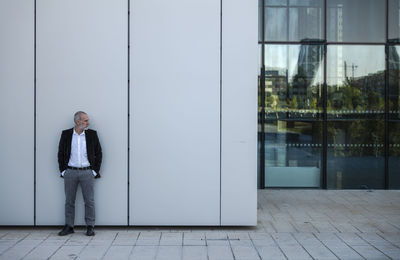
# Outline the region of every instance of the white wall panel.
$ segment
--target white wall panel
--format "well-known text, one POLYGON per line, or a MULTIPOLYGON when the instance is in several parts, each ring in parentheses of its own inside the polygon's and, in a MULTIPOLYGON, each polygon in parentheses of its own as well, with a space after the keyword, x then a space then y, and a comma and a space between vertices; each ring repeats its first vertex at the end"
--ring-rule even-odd
MULTIPOLYGON (((73 126, 73 114, 78 110, 86 111, 91 119, 91 128, 97 130, 103 150, 102 178, 95 181, 96 223, 102 225, 127 225, 127 57, 127 0, 73 0, 69 1, 53 0, 37 0, 37 224, 42 225, 64 224, 64 191, 63 180, 59 176, 57 160, 58 141, 62 130, 73 126)), ((84 207, 80 189, 79 188, 76 206, 76 224, 84 224, 84 207)))
POLYGON ((221 184, 221 225, 257 225, 257 112, 257 69, 258 57, 257 34, 257 1, 239 0, 223 1, 222 14, 222 110, 221 184))
POLYGON ((34 5, 32 0, 1 0, 0 5, 0 116, 2 121, 0 131, 0 225, 34 225, 34 219, 34 93, 34 5))
POLYGON ((189 1, 185 0, 131 0, 131 109, 131 113, 130 208, 130 224, 139 225, 219 225, 220 195, 220 138, 220 79, 219 75, 220 57, 220 0, 189 1))

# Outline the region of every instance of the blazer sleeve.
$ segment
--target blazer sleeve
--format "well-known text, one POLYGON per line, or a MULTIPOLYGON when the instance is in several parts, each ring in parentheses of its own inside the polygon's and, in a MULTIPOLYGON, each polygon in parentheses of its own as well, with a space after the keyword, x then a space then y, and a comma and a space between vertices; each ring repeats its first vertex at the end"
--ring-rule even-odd
POLYGON ((96 178, 100 177, 100 171, 102 160, 102 150, 99 139, 97 133, 98 132, 94 132, 94 158, 94 164, 92 167, 93 170, 97 173, 96 178))
POLYGON ((58 159, 59 169, 60 173, 64 171, 66 169, 65 160, 66 152, 65 154, 66 148, 66 142, 65 140, 66 136, 64 132, 62 132, 59 143, 58 150, 58 159))

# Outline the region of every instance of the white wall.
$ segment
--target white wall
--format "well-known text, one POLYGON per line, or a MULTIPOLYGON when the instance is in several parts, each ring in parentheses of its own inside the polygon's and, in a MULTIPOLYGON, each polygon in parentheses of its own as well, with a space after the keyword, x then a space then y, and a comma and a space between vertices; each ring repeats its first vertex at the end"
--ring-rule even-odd
POLYGON ((257 70, 258 66, 257 23, 257 1, 239 0, 223 1, 222 16, 222 120, 221 184, 221 225, 257 225, 257 99, 257 70))
MULTIPOLYGON (((103 150, 102 178, 95 180, 96 223, 102 225, 127 225, 127 2, 123 0, 37 0, 37 197, 37 225, 64 224, 64 192, 63 179, 59 178, 57 159, 58 143, 62 129, 73 127, 73 113, 78 110, 86 111, 91 119, 91 128, 97 130, 103 150)), ((80 190, 78 190, 76 224, 84 224, 83 216, 84 206, 80 190)))
MULTIPOLYGON (((103 150, 102 178, 95 181, 96 223, 102 225, 256 225, 257 41, 257 1, 234 0, 227 2, 218 0, 189 1, 185 0, 130 0, 130 70, 128 75, 128 0, 36 0, 36 65, 34 65, 34 0, 5 0, 0 2, 0 56, 0 111, 4 123, 0 129, 0 208, 0 225, 64 225, 64 187, 58 171, 57 151, 61 130, 73 127, 73 113, 78 110, 87 111, 91 120, 91 128, 97 130, 103 150), (34 160, 34 133, 36 133, 36 162, 34 160), (34 68, 38 82, 34 93, 34 68), (36 183, 34 183, 34 167, 36 163, 36 183), (36 122, 33 116, 36 101, 36 122), (36 209, 33 203, 36 195, 36 209)), ((78 189, 77 199, 76 224, 84 224, 84 207, 81 193, 78 189)))
POLYGON ((130 202, 130 224, 139 225, 219 225, 220 191, 220 79, 219 75, 220 57, 220 0, 189 1, 185 0, 131 0, 132 15, 131 26, 131 135, 130 202))
POLYGON ((33 225, 34 221, 34 103, 34 10, 33 0, 1 0, 0 5, 0 115, 1 120, 0 135, 0 225, 33 225))

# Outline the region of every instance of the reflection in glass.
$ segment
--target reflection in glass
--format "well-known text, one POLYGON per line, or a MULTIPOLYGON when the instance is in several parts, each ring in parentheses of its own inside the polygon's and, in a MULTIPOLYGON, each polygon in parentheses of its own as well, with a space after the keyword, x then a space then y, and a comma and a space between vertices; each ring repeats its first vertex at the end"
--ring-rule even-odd
POLYGON ((400 46, 390 46, 388 55, 389 65, 389 116, 390 120, 400 120, 400 94, 399 96, 400 90, 400 60, 399 56, 400 50, 400 46))
POLYGON ((265 187, 320 187, 322 139, 322 121, 289 121, 275 120, 273 121, 267 121, 265 125, 265 187))
POLYGON ((287 4, 287 0, 265 0, 265 4, 267 5, 274 6, 286 6, 287 4))
POLYGON ((384 100, 385 78, 385 55, 383 46, 328 46, 327 65, 327 111, 328 115, 327 130, 328 137, 327 156, 327 182, 328 188, 344 189, 349 188, 384 188, 384 114, 385 104, 384 100))
POLYGON ((286 8, 270 8, 266 7, 265 10, 265 25, 264 23, 265 31, 265 40, 268 41, 278 41, 287 40, 287 15, 286 8))
POLYGON ((323 47, 320 45, 305 45, 265 45, 265 105, 266 119, 270 120, 275 119, 288 119, 301 118, 316 119, 321 117, 322 109, 323 62, 323 47))
POLYGON ((400 46, 390 46, 388 55, 389 63, 389 189, 400 189, 400 121, 400 94, 400 60, 399 58, 400 46))
POLYGON ((263 22, 262 18, 263 12, 262 13, 263 7, 263 5, 262 0, 259 0, 258 3, 258 41, 263 41, 262 30, 263 29, 262 26, 262 20, 263 22))
POLYGON ((327 0, 327 40, 331 42, 385 42, 385 1, 381 0, 327 0))
POLYGON ((365 188, 372 189, 384 189, 384 120, 345 120, 343 121, 328 121, 328 140, 327 155, 328 159, 327 166, 327 180, 328 188, 341 189, 361 189, 365 188))
POLYGON ((323 17, 322 10, 321 6, 317 5, 316 7, 293 7, 289 8, 289 41, 299 41, 303 39, 308 39, 321 40, 323 37, 323 17))
POLYGON ((265 124, 265 187, 320 187, 321 178, 322 124, 321 118, 322 112, 323 55, 323 49, 321 45, 312 45, 306 43, 299 45, 265 45, 265 124))
POLYGON ((319 0, 291 0, 289 1, 290 5, 295 6, 316 6, 321 5, 321 1, 319 0))
POLYGON ((389 189, 400 189, 400 133, 400 121, 393 121, 389 122, 389 189))
POLYGON ((389 41, 392 42, 400 42, 400 1, 398 0, 389 0, 388 16, 389 22, 388 21, 389 29, 388 27, 389 35, 389 41))
POLYGON ((291 0, 288 5, 287 1, 265 1, 266 8, 265 11, 265 41, 299 41, 309 39, 320 41, 323 37, 323 22, 324 18, 323 5, 323 0, 295 1, 291 0))
POLYGON ((363 118, 365 115, 383 118, 385 105, 384 93, 385 87, 385 55, 383 46, 347 46, 339 45, 337 46, 328 46, 327 73, 327 83, 328 87, 327 92, 327 105, 328 119, 339 118, 363 118))

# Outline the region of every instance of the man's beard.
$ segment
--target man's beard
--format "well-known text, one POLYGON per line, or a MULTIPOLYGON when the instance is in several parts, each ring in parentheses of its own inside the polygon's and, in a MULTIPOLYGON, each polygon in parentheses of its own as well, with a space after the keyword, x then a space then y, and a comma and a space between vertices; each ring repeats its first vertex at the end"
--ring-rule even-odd
POLYGON ((85 127, 81 125, 78 126, 80 130, 84 131, 85 129, 85 131, 88 130, 88 127, 85 127))

